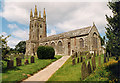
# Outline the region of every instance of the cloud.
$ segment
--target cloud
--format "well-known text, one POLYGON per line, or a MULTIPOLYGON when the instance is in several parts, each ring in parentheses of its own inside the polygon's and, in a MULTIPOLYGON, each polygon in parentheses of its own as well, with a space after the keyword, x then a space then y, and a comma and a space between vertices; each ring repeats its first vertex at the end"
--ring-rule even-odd
POLYGON ((57 34, 56 33, 56 31, 55 30, 51 30, 50 34, 49 32, 48 35, 49 36, 57 34))
POLYGON ((28 29, 23 29, 25 30, 19 29, 17 30, 13 32, 12 31, 12 35, 19 38, 23 40, 27 40, 29 35, 28 34, 28 29))
MULTIPOLYGON (((28 25, 30 21, 29 22, 30 9, 32 9, 34 14, 34 6, 37 5, 38 11, 41 11, 42 16, 43 14, 43 10, 45 7, 46 11, 47 19, 47 23, 49 26, 53 26, 54 27, 49 27, 48 26, 50 34, 49 32, 48 35, 57 34, 61 32, 64 32, 76 29, 81 28, 88 26, 92 26, 92 25, 94 21, 100 33, 103 34, 105 30, 106 22, 105 14, 110 15, 112 15, 111 11, 107 6, 107 2, 74 2, 51 2, 53 3, 47 2, 26 2, 22 1, 24 2, 5 2, 5 3, 2 14, 4 18, 11 22, 17 22, 21 24, 28 25), (54 28, 55 27, 57 28, 54 28)), ((26 30, 19 29, 11 33, 16 37, 18 37, 26 40, 27 38, 28 40, 28 32, 27 28, 26 30)))
POLYGON ((8 24, 8 28, 12 29, 17 28, 19 27, 15 24, 8 24))
POLYGON ((9 46, 12 48, 16 48, 15 47, 21 40, 17 38, 11 37, 10 36, 7 40, 9 41, 7 43, 8 45, 9 46))
POLYGON ((2 35, 7 36, 7 33, 6 32, 2 32, 1 34, 0 32, 0 37, 2 35))

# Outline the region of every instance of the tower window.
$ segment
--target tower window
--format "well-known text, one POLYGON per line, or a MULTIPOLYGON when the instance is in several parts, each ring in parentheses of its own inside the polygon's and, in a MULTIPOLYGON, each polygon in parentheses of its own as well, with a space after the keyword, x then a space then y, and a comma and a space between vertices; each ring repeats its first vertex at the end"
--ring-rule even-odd
POLYGON ((40 34, 40 39, 42 37, 40 34))
POLYGON ((42 28, 42 25, 40 23, 40 28, 42 28))

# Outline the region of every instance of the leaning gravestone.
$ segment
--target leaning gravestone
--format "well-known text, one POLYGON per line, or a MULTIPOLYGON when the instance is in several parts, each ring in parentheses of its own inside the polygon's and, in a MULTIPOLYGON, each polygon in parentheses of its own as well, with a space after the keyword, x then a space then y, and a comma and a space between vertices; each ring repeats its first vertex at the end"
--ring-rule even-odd
POLYGON ((31 63, 32 63, 36 62, 34 60, 34 56, 31 56, 31 63))
POLYGON ((86 67, 86 63, 84 62, 86 61, 82 62, 81 71, 81 79, 84 80, 87 76, 86 67))
POLYGON ((77 63, 79 63, 79 56, 77 59, 77 63))
POLYGON ((91 75, 89 74, 92 73, 90 61, 88 61, 87 64, 87 75, 91 75))
POLYGON ((80 58, 80 62, 84 61, 83 60, 82 55, 80 58))
POLYGON ((22 62, 21 63, 21 58, 17 57, 19 58, 16 58, 16 66, 21 66, 22 62))
POLYGON ((106 54, 104 54, 104 63, 106 63, 106 54))
POLYGON ((14 61, 13 60, 9 60, 7 63, 7 68, 13 68, 14 66, 14 61))
POLYGON ((75 58, 73 58, 72 61, 72 65, 75 65, 75 58))
POLYGON ((95 57, 93 54, 92 59, 92 66, 93 72, 96 68, 95 57))
POLYGON ((99 56, 98 59, 98 64, 100 67, 101 63, 101 56, 99 56))

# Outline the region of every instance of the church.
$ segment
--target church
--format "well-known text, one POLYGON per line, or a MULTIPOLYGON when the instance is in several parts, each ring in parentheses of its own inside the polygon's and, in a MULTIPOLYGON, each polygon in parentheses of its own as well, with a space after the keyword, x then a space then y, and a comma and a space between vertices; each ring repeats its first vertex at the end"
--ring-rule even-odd
POLYGON ((34 53, 36 53, 38 46, 52 46, 54 48, 56 56, 57 55, 72 55, 73 52, 78 51, 76 52, 81 51, 90 51, 88 52, 93 53, 95 52, 100 54, 102 50, 101 49, 101 44, 100 35, 94 23, 92 24, 94 25, 86 27, 71 31, 62 33, 60 34, 49 36, 47 38, 46 18, 46 14, 45 9, 44 7, 44 12, 42 17, 41 18, 41 13, 40 11, 38 16, 38 13, 36 5, 35 7, 34 16, 31 9, 30 15, 30 19, 29 32, 29 40, 26 41, 26 55, 34 55, 34 53))

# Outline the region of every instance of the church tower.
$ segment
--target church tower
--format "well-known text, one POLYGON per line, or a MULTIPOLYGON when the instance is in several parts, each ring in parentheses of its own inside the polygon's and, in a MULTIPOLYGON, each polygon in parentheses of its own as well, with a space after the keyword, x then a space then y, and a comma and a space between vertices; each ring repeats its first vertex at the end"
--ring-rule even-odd
POLYGON ((45 9, 44 7, 43 18, 41 17, 41 13, 39 10, 39 16, 38 14, 37 7, 35 4, 35 9, 34 14, 33 16, 32 10, 31 8, 30 16, 30 20, 29 33, 29 40, 34 41, 39 41, 41 38, 46 37, 47 37, 46 32, 46 14, 45 9))

